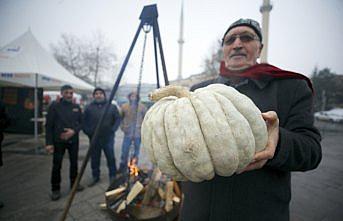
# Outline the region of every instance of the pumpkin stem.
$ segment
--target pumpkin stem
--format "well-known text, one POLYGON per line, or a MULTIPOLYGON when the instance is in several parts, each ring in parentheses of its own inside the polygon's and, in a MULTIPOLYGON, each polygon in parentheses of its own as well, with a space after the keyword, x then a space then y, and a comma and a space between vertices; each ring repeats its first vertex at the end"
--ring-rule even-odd
POLYGON ((179 97, 177 98, 185 97, 189 97, 191 93, 190 92, 186 87, 179 86, 173 85, 169 85, 158 89, 157 89, 153 92, 149 94, 149 98, 150 100, 155 102, 163 98, 163 97, 174 96, 179 97))

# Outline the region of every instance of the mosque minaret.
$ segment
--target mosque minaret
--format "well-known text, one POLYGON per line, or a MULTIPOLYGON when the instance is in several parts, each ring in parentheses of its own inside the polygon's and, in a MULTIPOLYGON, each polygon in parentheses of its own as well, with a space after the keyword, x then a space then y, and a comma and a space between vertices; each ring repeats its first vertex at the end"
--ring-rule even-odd
POLYGON ((262 51, 261 54, 260 62, 263 63, 267 63, 268 47, 268 43, 269 25, 269 14, 272 9, 272 5, 271 5, 269 0, 263 0, 263 4, 260 8, 260 12, 262 13, 262 28, 263 44, 264 46, 262 51))

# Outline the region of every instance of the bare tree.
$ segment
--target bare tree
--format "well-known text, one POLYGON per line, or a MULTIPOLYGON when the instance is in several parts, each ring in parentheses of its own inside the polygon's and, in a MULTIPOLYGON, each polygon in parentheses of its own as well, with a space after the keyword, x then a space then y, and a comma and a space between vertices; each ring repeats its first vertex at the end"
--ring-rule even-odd
POLYGON ((106 41, 104 36, 101 32, 97 31, 90 40, 85 39, 83 41, 76 37, 72 35, 62 34, 60 41, 56 45, 52 44, 51 46, 53 53, 55 57, 59 63, 73 74, 78 77, 96 86, 101 81, 101 77, 107 73, 115 70, 117 58, 109 44, 106 41))
POLYGON ((57 44, 56 45, 52 44, 51 47, 54 56, 59 63, 69 71, 73 74, 79 77, 83 77, 82 74, 81 68, 82 64, 80 63, 82 55, 80 44, 78 43, 81 41, 74 36, 66 34, 61 34, 61 38, 57 44))
POLYGON ((104 75, 107 72, 112 71, 115 66, 117 59, 116 55, 111 51, 111 47, 107 44, 104 35, 100 32, 96 32, 93 36, 92 40, 88 42, 85 46, 87 49, 83 55, 83 58, 85 62, 88 75, 93 77, 93 83, 96 87, 101 78, 100 75, 104 75))
POLYGON ((313 84, 314 92, 314 111, 328 110, 337 107, 343 107, 343 86, 342 88, 343 80, 343 76, 333 72, 328 68, 324 68, 320 70, 316 66, 312 74, 311 79, 313 84))

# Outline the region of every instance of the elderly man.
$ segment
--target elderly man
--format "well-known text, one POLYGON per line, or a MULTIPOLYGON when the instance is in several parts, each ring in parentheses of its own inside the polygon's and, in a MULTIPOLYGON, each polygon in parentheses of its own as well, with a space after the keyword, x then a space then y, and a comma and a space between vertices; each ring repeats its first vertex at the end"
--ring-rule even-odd
POLYGON ((263 47, 261 30, 258 22, 251 19, 241 19, 230 25, 223 37, 223 60, 218 78, 192 86, 192 90, 214 83, 221 83, 231 86, 252 99, 262 112, 262 116, 266 122, 268 130, 268 142, 265 150, 255 154, 253 162, 240 172, 230 177, 217 176, 211 180, 200 183, 182 182, 183 190, 185 195, 183 208, 181 214, 181 221, 196 221, 247 220, 280 221, 289 220, 289 205, 291 197, 291 171, 306 171, 316 168, 321 160, 320 134, 313 124, 312 101, 313 97, 311 82, 303 75, 283 70, 268 64, 258 64, 257 60, 263 47))

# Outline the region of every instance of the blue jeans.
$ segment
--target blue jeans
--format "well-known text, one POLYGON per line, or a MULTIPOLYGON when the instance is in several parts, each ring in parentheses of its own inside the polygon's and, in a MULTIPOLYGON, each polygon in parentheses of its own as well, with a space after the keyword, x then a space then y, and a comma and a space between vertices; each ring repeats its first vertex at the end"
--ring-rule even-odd
POLYGON ((114 152, 114 134, 111 134, 111 135, 105 138, 101 137, 99 137, 98 141, 94 148, 92 149, 91 154, 91 163, 92 175, 94 180, 99 180, 100 178, 100 166, 101 154, 101 150, 103 150, 107 161, 107 164, 109 172, 109 178, 111 179, 115 177, 116 173, 116 168, 114 152))
MULTIPOLYGON (((122 171, 126 169, 127 167, 131 143, 131 137, 125 136, 124 137, 122 145, 121 155, 120 170, 122 171)), ((133 139, 134 145, 134 153, 133 157, 137 159, 138 160, 140 150, 141 138, 139 137, 133 139)))

